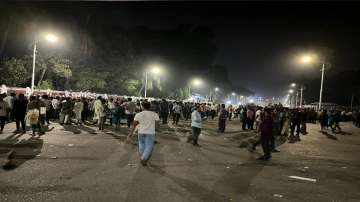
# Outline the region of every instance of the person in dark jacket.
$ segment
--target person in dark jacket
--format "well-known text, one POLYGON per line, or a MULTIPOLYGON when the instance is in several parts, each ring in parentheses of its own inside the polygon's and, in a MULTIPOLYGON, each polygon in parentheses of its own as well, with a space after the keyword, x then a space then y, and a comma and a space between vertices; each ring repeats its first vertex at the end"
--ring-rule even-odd
POLYGON ((327 129, 328 125, 328 117, 327 110, 323 110, 320 115, 319 118, 320 125, 321 127, 321 131, 324 131, 322 130, 327 129))
POLYGON ((225 108, 225 104, 221 104, 221 107, 219 117, 219 122, 218 127, 219 125, 219 131, 220 133, 224 133, 226 126, 226 121, 228 117, 228 113, 225 108))
POLYGON ((162 119, 162 123, 165 124, 167 124, 167 119, 169 115, 169 106, 168 102, 164 99, 163 98, 160 104, 160 118, 162 119))
POLYGON ((258 160, 263 160, 267 161, 271 159, 271 153, 270 142, 273 130, 273 119, 271 116, 271 114, 270 109, 266 108, 264 111, 264 117, 260 124, 259 128, 260 134, 260 139, 262 146, 264 154, 262 157, 258 158, 258 160))
POLYGON ((25 123, 25 118, 28 102, 25 98, 24 94, 19 94, 18 99, 17 98, 14 102, 13 111, 16 122, 16 132, 20 132, 20 123, 21 125, 21 132, 24 133, 26 132, 25 123))
POLYGON ((298 109, 293 109, 290 116, 290 132, 289 143, 295 143, 296 141, 300 141, 300 135, 299 137, 300 131, 300 115, 298 109), (295 129, 296 127, 296 136, 294 136, 295 129))

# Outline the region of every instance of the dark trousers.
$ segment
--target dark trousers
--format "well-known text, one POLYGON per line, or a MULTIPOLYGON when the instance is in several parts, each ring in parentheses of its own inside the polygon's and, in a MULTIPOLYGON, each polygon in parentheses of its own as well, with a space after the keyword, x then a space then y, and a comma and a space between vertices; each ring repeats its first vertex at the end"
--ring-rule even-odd
POLYGON ((24 132, 25 130, 25 118, 23 117, 16 117, 16 127, 17 131, 20 131, 20 125, 21 123, 21 128, 24 132))
POLYGON ((134 115, 132 114, 126 114, 127 124, 128 128, 130 128, 131 124, 132 124, 134 119, 134 115))
POLYGON ((229 112, 228 119, 229 117, 229 121, 231 121, 232 115, 234 114, 230 113, 229 112))
POLYGON ((216 114, 215 110, 211 110, 211 116, 212 120, 213 120, 216 114))
POLYGON ((247 120, 247 128, 251 130, 253 130, 254 120, 248 119, 247 120))
POLYGON ((175 123, 177 125, 179 121, 180 117, 180 113, 174 113, 173 116, 173 123, 175 123))
POLYGON ((3 131, 7 118, 6 116, 0 116, 0 127, 1 131, 3 131))
POLYGON ((192 126, 193 140, 193 144, 196 145, 198 144, 198 138, 201 132, 201 128, 193 127, 192 126))
POLYGON ((219 132, 223 132, 222 133, 225 131, 226 125, 226 119, 219 119, 219 132))
POLYGON ((42 119, 42 125, 45 125, 45 121, 47 124, 50 124, 51 111, 46 111, 46 113, 44 119, 42 119))
POLYGON ((270 158, 271 156, 271 148, 270 144, 271 140, 271 137, 267 136, 263 135, 265 136, 261 136, 261 142, 264 154, 265 159, 266 158, 270 158))
POLYGON ((39 134, 42 133, 42 129, 39 121, 37 124, 33 124, 31 125, 32 127, 33 134, 35 134, 36 130, 37 127, 39 131, 39 134))
POLYGON ((104 117, 100 117, 99 122, 99 130, 104 130, 104 126, 106 118, 105 115, 104 117))
POLYGON ((161 112, 162 123, 165 124, 167 123, 168 115, 170 113, 166 112, 161 112))
POLYGON ((246 128, 247 120, 245 119, 243 119, 242 124, 242 130, 246 130, 246 128))
POLYGON ((292 136, 294 135, 295 129, 296 127, 296 135, 299 136, 300 130, 300 122, 291 122, 290 127, 290 131, 292 136))

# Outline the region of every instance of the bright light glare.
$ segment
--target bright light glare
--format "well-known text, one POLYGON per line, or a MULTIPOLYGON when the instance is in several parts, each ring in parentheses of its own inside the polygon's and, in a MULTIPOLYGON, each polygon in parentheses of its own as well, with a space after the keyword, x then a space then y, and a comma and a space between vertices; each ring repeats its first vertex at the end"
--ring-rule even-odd
POLYGON ((305 55, 301 57, 301 62, 306 64, 312 62, 312 57, 308 55, 305 55))
POLYGON ((58 37, 56 35, 52 34, 47 34, 45 37, 45 39, 49 42, 54 43, 58 41, 58 37))
POLYGON ((240 98, 244 98, 244 96, 240 96, 240 98))
POLYGON ((219 88, 217 87, 213 90, 218 91, 219 91, 219 88))
POLYGON ((159 74, 161 72, 161 68, 157 66, 154 66, 153 68, 152 66, 151 73, 155 74, 159 74))
POLYGON ((202 82, 201 80, 196 78, 197 79, 194 79, 192 80, 192 84, 195 86, 199 86, 203 83, 202 82))
POLYGON ((294 93, 294 91, 295 90, 291 89, 289 91, 290 95, 292 93, 294 93))
POLYGON ((251 104, 252 103, 255 101, 252 99, 249 100, 251 104))
POLYGON ((231 104, 231 101, 229 100, 225 102, 228 104, 231 104))
POLYGON ((237 94, 233 92, 232 91, 232 96, 235 96, 237 94))
POLYGON ((294 87, 296 86, 296 83, 292 83, 291 86, 294 87))

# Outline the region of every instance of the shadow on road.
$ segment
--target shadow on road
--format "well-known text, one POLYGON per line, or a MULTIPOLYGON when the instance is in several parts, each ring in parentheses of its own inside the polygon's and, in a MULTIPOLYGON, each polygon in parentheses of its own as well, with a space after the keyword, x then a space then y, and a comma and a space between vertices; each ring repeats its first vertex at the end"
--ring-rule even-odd
POLYGON ((20 135, 16 136, 10 136, 8 137, 4 140, 0 142, 0 146, 5 146, 8 148, 1 150, 0 149, 0 153, 9 153, 7 158, 7 162, 2 166, 4 170, 11 170, 15 169, 27 161, 34 158, 40 153, 43 146, 43 140, 39 138, 32 137, 18 141, 18 138, 22 135, 18 136, 20 135))
POLYGON ((337 137, 331 134, 326 131, 320 131, 320 133, 321 133, 327 137, 328 138, 333 140, 337 140, 337 137))

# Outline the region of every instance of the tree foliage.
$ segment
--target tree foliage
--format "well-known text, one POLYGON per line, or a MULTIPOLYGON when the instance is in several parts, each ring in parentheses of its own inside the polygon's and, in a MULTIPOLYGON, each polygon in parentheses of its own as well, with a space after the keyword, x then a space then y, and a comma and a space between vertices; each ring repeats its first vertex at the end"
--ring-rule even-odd
POLYGON ((1 71, 0 83, 3 83, 9 86, 20 86, 25 84, 29 78, 29 71, 27 71, 25 62, 23 59, 11 58, 10 59, 6 59, 1 62, 0 65, 0 73, 1 71))

